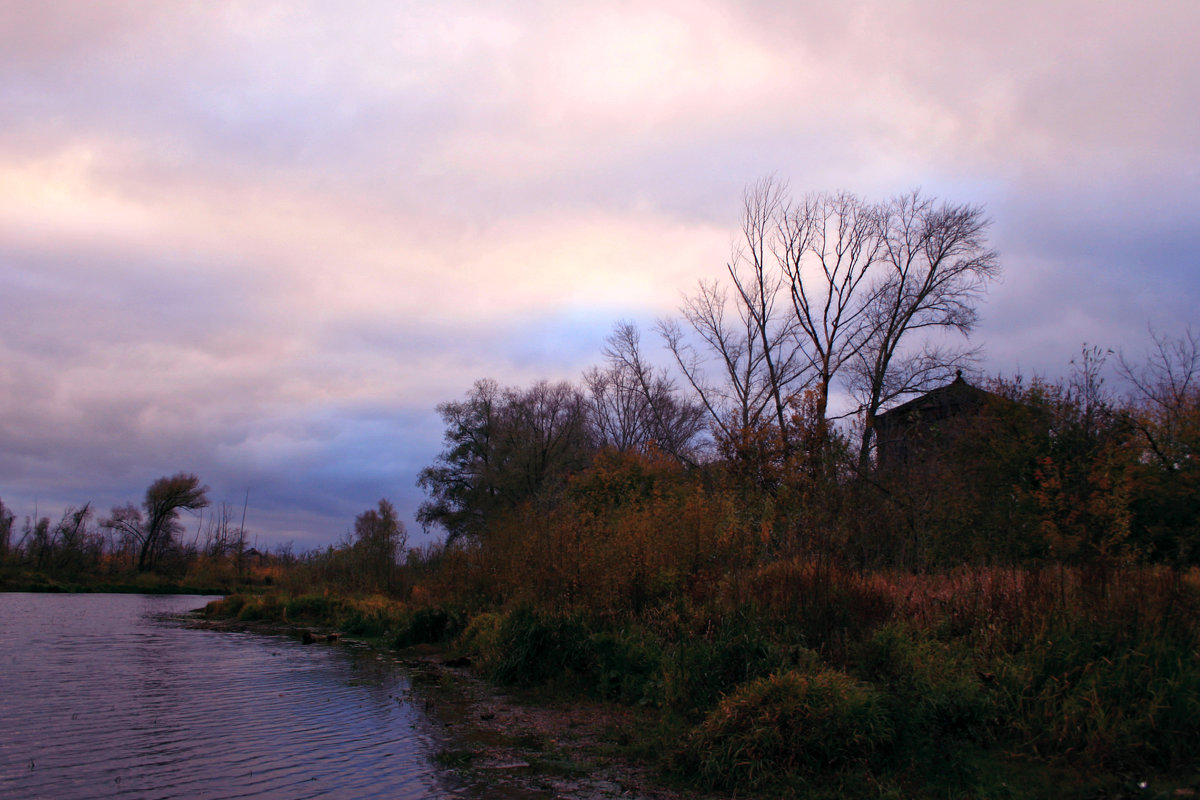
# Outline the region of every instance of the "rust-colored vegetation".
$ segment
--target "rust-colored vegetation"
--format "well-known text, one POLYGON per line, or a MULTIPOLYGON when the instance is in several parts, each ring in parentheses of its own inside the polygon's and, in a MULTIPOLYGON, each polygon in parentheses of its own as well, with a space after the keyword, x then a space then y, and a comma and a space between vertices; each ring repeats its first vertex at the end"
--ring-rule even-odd
POLYGON ((846 194, 792 200, 770 179, 747 191, 743 233, 724 283, 703 283, 676 320, 657 326, 675 369, 649 365, 636 326, 622 322, 606 342, 606 364, 585 373, 583 385, 541 382, 522 389, 479 380, 463 398, 437 407, 445 427, 444 450, 417 478, 427 497, 416 518, 445 539, 414 550, 388 502, 357 517, 352 536, 308 553, 251 553, 226 508, 205 540, 186 545, 172 516, 126 507, 92 529, 86 507, 58 524, 28 522, 17 538, 11 515, 0 511, 0 557, 11 569, 134 572, 192 580, 270 584, 270 594, 230 596, 208 607, 210 615, 332 626, 399 646, 439 642, 498 682, 563 690, 642 709, 647 722, 620 739, 680 783, 739 796, 1034 797, 1146 796, 1200 785, 1200 336, 1158 337, 1144 365, 1119 360, 1124 397, 1104 386, 1105 353, 1086 348, 1066 381, 999 379, 974 387, 962 377, 971 353, 946 351, 918 338, 928 331, 967 334, 975 321, 974 303, 999 270, 980 208, 937 203, 917 192, 874 205, 846 194), (838 393, 850 407, 842 419, 833 414, 838 393))

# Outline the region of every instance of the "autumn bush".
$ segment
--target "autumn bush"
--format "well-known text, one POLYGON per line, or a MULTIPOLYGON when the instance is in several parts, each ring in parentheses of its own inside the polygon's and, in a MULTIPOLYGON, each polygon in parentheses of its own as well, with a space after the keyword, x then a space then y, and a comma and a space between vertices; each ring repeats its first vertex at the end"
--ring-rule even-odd
POLYGON ((690 735, 675 762, 675 768, 705 786, 721 789, 738 796, 750 793, 793 794, 815 781, 833 782, 838 772, 866 765, 871 758, 891 745, 894 724, 879 691, 838 670, 820 669, 811 671, 786 670, 749 681, 722 699, 690 735))

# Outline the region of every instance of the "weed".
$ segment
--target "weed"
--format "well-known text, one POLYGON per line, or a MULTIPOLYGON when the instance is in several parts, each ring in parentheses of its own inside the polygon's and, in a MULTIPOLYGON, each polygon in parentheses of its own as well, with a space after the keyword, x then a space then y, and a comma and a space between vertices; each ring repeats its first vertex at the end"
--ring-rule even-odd
POLYGON ((463 769, 467 767, 474 761, 477 756, 475 751, 468 749, 444 749, 437 752, 434 756, 434 760, 439 766, 449 769, 463 769))

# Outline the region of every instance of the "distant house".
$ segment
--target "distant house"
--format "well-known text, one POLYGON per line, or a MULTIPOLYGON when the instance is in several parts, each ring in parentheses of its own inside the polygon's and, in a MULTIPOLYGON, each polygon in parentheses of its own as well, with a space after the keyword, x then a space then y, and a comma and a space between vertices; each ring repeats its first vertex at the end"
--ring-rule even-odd
POLYGON ((981 413, 987 403, 999 400, 1000 396, 966 383, 960 370, 952 382, 877 415, 874 424, 877 447, 877 466, 881 469, 890 469, 908 464, 919 454, 926 455, 940 443, 944 444, 952 426, 947 423, 965 416, 981 413))

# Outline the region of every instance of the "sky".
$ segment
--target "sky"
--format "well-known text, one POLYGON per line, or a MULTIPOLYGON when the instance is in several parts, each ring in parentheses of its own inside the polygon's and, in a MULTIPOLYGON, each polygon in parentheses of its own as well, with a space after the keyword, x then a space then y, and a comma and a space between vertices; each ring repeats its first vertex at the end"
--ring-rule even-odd
POLYGON ((911 190, 985 208, 1004 277, 988 291, 972 341, 984 347, 986 374, 1061 376, 1085 343, 1141 355, 1151 329, 1177 336, 1195 319, 1200 290, 1200 2, 1098 0, 953 2, 907 0, 600 2, 289 2, 0 0, 0 498, 19 518, 92 502, 99 511, 140 500, 153 479, 183 471, 199 474, 214 502, 247 509, 246 528, 261 546, 321 547, 340 540, 359 514, 386 496, 399 508, 415 544, 432 540, 412 520, 422 496, 415 477, 442 449, 437 403, 462 397, 479 377, 519 386, 541 379, 574 379, 600 360, 604 337, 622 319, 644 325, 677 315, 682 296, 726 269, 745 187, 768 174, 787 182, 795 196, 843 189, 877 201, 911 190))

